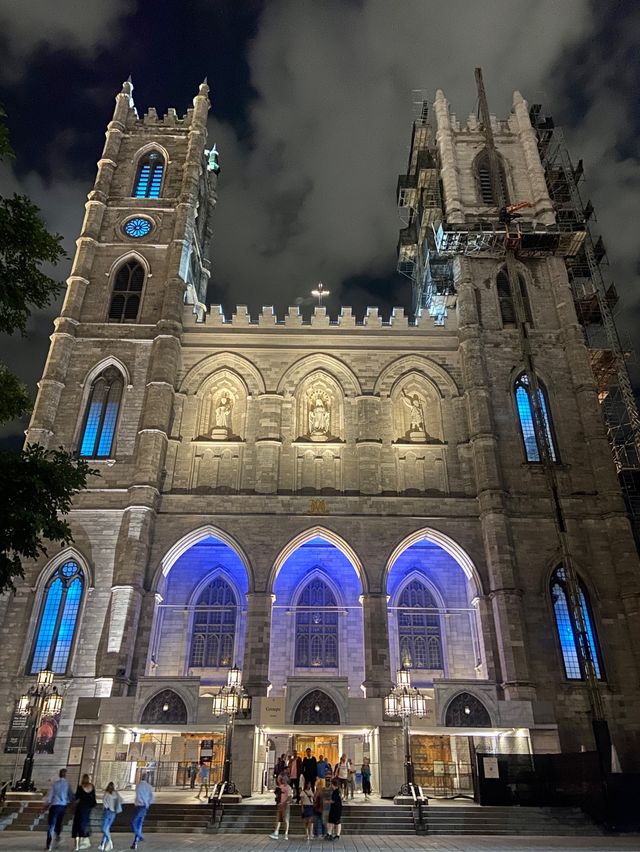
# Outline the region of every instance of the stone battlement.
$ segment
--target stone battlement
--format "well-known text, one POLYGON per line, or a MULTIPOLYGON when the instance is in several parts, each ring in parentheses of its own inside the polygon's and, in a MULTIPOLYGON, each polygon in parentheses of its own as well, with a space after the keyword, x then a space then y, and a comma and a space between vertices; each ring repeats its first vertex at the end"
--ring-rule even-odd
MULTIPOLYGON (((327 307, 316 306, 310 318, 304 318, 298 306, 289 306, 283 318, 278 317, 273 306, 264 306, 257 316, 251 316, 247 305, 237 305, 230 318, 224 315, 222 305, 212 305, 209 311, 205 313, 203 306, 184 306, 187 313, 185 320, 193 322, 192 315, 196 314, 197 322, 216 327, 274 327, 287 329, 304 327, 318 329, 391 329, 402 330, 413 329, 434 331, 443 328, 425 310, 413 319, 408 318, 403 307, 394 307, 388 319, 383 319, 378 307, 368 307, 364 316, 360 318, 354 315, 352 307, 342 307, 338 319, 332 319, 327 313, 327 307)), ((455 326, 455 320, 451 316, 448 323, 451 327, 451 320, 455 326)))

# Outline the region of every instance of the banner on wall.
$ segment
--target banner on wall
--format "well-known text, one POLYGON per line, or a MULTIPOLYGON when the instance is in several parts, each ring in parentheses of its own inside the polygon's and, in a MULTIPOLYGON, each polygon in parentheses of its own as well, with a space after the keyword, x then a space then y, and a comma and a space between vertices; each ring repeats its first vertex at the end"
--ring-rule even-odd
POLYGON ((5 753, 21 753, 26 752, 29 732, 30 720, 30 714, 18 713, 18 703, 16 700, 4 749, 5 753))
POLYGON ((116 743, 103 743, 101 751, 101 760, 106 762, 110 762, 115 761, 116 749, 116 743))
POLYGON ((53 754, 55 743, 60 721, 60 713, 48 715, 42 717, 36 735, 36 753, 41 754, 53 754))

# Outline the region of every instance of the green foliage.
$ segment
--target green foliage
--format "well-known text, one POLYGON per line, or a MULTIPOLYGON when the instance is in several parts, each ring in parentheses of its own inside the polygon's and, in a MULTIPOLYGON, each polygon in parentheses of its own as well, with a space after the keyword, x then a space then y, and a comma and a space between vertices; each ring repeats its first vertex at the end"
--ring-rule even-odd
POLYGON ((0 449, 0 591, 13 587, 13 577, 23 576, 22 558, 34 559, 46 552, 43 539, 67 545, 73 541, 70 526, 63 516, 70 510, 73 496, 85 487, 87 478, 93 472, 85 461, 74 459, 62 450, 49 451, 34 443, 20 453, 0 449))
MULTIPOLYGON (((0 449, 0 592, 14 588, 14 578, 23 576, 23 560, 36 558, 46 552, 45 541, 68 544, 72 541, 71 529, 64 517, 69 511, 74 496, 85 487, 89 475, 96 474, 84 460, 78 460, 62 449, 50 450, 33 443, 21 452, 0 449)), ((26 197, 15 195, 11 198, 0 197, 0 333, 11 335, 16 331, 25 334, 27 321, 33 308, 46 308, 59 293, 62 285, 42 271, 42 264, 56 264, 65 256, 60 236, 48 233, 37 207, 26 197)), ((12 372, 0 362, 0 423, 8 422, 31 411, 31 403, 26 389, 12 372)), ((2 120, 4 113, 0 107, 0 160, 12 155, 7 129, 2 120)))

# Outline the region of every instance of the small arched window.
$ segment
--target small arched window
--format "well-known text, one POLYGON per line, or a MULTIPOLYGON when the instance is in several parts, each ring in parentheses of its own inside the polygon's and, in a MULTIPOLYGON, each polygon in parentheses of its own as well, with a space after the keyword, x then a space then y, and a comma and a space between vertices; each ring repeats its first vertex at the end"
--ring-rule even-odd
POLYGON ((407 668, 435 670, 444 670, 443 661, 441 627, 440 617, 435 599, 425 584, 418 579, 414 579, 405 586, 399 597, 397 613, 400 660, 401 665, 407 668))
POLYGON ((36 674, 42 670, 47 669, 57 674, 66 674, 70 654, 76 632, 78 614, 84 589, 84 576, 81 568, 75 561, 70 560, 57 567, 49 579, 46 587, 43 604, 37 626, 35 643, 29 668, 29 674, 36 674))
MULTIPOLYGON (((540 449, 536 435, 532 406, 532 393, 528 376, 523 372, 515 382, 514 388, 517 411, 527 462, 540 462, 541 458, 540 449)), ((546 391, 538 379, 539 389, 539 400, 544 421, 547 443, 551 461, 557 461, 557 456, 552 426, 550 418, 546 391)))
POLYGON ((157 150, 151 150, 140 158, 137 171, 133 194, 137 198, 158 198, 160 195, 165 167, 165 161, 163 156, 157 150))
MULTIPOLYGON (((508 276, 506 269, 502 268, 499 272, 496 278, 496 284, 499 302, 501 317, 503 325, 514 325, 516 322, 516 314, 508 276)), ((523 275, 519 273, 517 277, 524 309, 524 319, 532 326, 532 316, 527 286, 523 275)))
MULTIPOLYGON (((586 679, 584 656, 580 651, 580 637, 574 616, 569 605, 569 599, 567 591, 567 575, 565 567, 561 566, 553 572, 550 584, 550 591, 554 612, 557 633, 562 653, 566 679, 577 680, 582 680, 586 679)), ((585 624, 590 655, 593 662, 597 678, 601 679, 602 667, 599 648, 586 593, 582 583, 578 579, 580 605, 582 613, 582 617, 585 624)))
POLYGON ((233 665, 237 620, 237 602, 236 597, 230 585, 222 576, 218 576, 208 584, 199 596, 196 604, 193 625, 189 665, 193 668, 227 668, 233 665))
POLYGON ((503 203, 508 204, 507 184, 503 165, 499 155, 496 155, 496 160, 499 173, 499 178, 502 191, 503 199, 499 199, 495 197, 494 187, 491 176, 491 170, 489 152, 485 149, 476 157, 475 164, 475 171, 479 196, 484 205, 492 207, 496 207, 503 203))
POLYGON ((124 383, 120 371, 114 367, 107 367, 96 378, 92 383, 87 406, 79 453, 81 457, 90 458, 110 458, 112 452, 124 383))
POLYGON ((303 590, 298 599, 296 610, 295 650, 296 666, 302 668, 338 668, 338 614, 335 596, 326 583, 317 576, 309 582, 303 590))
POLYGON ((118 270, 114 280, 112 296, 110 304, 108 318, 109 322, 135 322, 138 317, 140 302, 145 276, 144 267, 134 259, 124 263, 118 270))

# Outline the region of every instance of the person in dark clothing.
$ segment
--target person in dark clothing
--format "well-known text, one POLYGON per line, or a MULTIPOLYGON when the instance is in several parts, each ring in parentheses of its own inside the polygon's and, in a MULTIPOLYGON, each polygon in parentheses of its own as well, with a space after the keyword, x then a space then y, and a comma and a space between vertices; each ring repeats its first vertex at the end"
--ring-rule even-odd
POLYGON ((340 792, 340 781, 336 778, 332 778, 332 784, 331 803, 327 823, 327 833, 324 840, 334 840, 340 836, 341 832, 342 798, 340 792))
POLYGON ((90 782, 89 774, 84 774, 78 787, 75 794, 75 799, 77 803, 72 826, 72 837, 75 841, 75 849, 89 848, 90 843, 89 839, 91 832, 90 823, 91 811, 97 804, 94 785, 90 782))
POLYGON ((312 754, 311 749, 307 747, 301 766, 302 775, 304 776, 305 782, 309 782, 312 790, 314 790, 318 774, 317 760, 312 754))
POLYGON ((286 771, 287 767, 287 763, 286 758, 284 753, 275 761, 274 772, 274 777, 276 786, 277 786, 279 777, 282 773, 286 771))
POLYGON ((294 801, 299 804, 300 800, 300 777, 302 770, 302 761, 295 749, 288 763, 287 772, 288 770, 289 783, 293 790, 294 796, 294 801))

